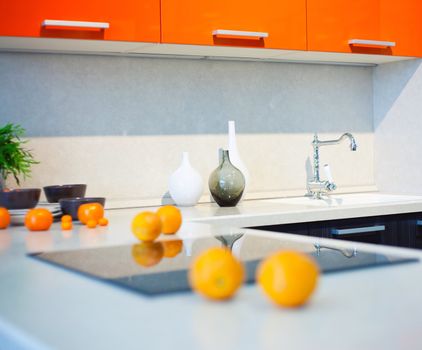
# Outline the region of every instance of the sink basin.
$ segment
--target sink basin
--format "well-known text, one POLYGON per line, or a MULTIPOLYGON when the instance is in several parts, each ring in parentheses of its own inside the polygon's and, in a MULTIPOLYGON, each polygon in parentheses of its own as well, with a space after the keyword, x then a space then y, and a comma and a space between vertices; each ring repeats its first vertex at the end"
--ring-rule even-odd
POLYGON ((393 195, 389 194, 371 193, 360 193, 358 194, 331 195, 324 199, 318 200, 307 197, 281 198, 275 199, 269 199, 268 202, 274 203, 298 205, 323 207, 335 207, 359 205, 384 204, 402 202, 417 201, 422 202, 422 196, 393 195))

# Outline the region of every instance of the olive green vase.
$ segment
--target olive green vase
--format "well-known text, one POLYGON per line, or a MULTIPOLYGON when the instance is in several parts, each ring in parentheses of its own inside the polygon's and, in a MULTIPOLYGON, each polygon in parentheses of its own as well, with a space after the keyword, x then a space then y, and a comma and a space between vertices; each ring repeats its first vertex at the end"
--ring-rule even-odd
POLYGON ((241 198, 245 187, 245 178, 241 171, 230 162, 229 151, 223 149, 221 163, 211 174, 209 178, 209 188, 212 196, 216 203, 222 207, 235 207, 241 198))

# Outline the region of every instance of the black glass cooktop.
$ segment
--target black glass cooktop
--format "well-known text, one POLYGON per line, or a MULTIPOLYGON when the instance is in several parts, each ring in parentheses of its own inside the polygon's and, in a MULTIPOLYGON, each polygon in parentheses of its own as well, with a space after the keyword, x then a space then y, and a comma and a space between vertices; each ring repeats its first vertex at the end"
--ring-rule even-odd
POLYGON ((283 249, 302 251, 314 257, 323 273, 328 273, 418 261, 418 258, 405 258, 397 256, 363 252, 353 249, 339 249, 334 243, 329 246, 323 246, 316 243, 293 242, 286 239, 275 239, 249 234, 239 234, 184 240, 176 240, 147 244, 141 243, 137 244, 107 247, 29 254, 34 258, 81 273, 85 275, 148 295, 156 295, 165 293, 186 291, 190 290, 187 279, 187 270, 193 258, 205 249, 215 246, 227 246, 244 262, 247 273, 247 282, 254 282, 255 269, 262 258, 273 252, 283 249))

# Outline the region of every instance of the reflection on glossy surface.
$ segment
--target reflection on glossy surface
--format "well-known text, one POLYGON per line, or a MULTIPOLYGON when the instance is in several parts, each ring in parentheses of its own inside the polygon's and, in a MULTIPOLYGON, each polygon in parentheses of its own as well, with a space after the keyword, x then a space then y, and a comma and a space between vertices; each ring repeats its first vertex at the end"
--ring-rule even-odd
POLYGON ((239 239, 235 241, 232 247, 232 254, 239 259, 241 259, 241 252, 243 243, 245 239, 245 237, 243 234, 239 239))
MULTIPOLYGON (((187 272, 193 260, 191 257, 180 254, 171 259, 164 259, 164 248, 161 242, 121 245, 116 245, 67 250, 59 249, 55 251, 44 252, 44 247, 37 246, 37 254, 32 257, 59 265, 74 271, 78 271, 91 276, 109 281, 119 286, 128 287, 142 293, 151 295, 190 290, 187 278, 187 272)), ((316 259, 322 272, 331 272, 415 261, 415 259, 407 258, 389 254, 388 255, 360 252, 352 259, 346 258, 341 252, 330 249, 321 249, 320 255, 316 254, 314 242, 292 240, 287 237, 282 239, 276 237, 265 239, 259 234, 246 234, 234 243, 234 250, 238 242, 242 243, 241 261, 244 263, 247 275, 247 281, 252 282, 254 279, 256 266, 263 257, 282 249, 296 250, 310 254, 316 259)), ((194 240, 189 238, 188 242, 193 246, 193 252, 188 248, 185 239, 183 245, 186 252, 196 256, 209 249, 222 244, 213 237, 199 237, 194 240)), ((32 233, 29 237, 44 238, 48 246, 50 238, 48 233, 32 233)), ((63 240, 53 234, 58 249, 63 240)), ((79 248, 78 235, 74 235, 75 243, 79 248)), ((99 235, 95 230, 91 230, 94 235, 106 237, 108 235, 99 235)), ((342 249, 334 241, 332 247, 342 249)), ((23 232, 22 237, 26 237, 29 233, 23 232)), ((13 241, 16 236, 12 236, 13 241)))
POLYGON ((0 231, 0 252, 2 251, 6 251, 10 246, 12 241, 12 237, 10 233, 6 231, 0 231))
POLYGON ((342 249, 326 246, 318 244, 320 243, 315 243, 314 245, 315 247, 317 256, 319 256, 321 253, 321 249, 329 249, 340 252, 341 253, 347 258, 351 258, 356 257, 358 253, 356 248, 355 247, 352 249, 342 249))
POLYGON ((51 232, 43 231, 45 232, 28 232, 28 233, 25 238, 26 247, 28 251, 44 251, 49 250, 53 247, 54 239, 53 241, 53 236, 51 232))
POLYGON ((151 267, 158 264, 162 259, 164 255, 164 248, 161 242, 142 242, 137 244, 132 245, 132 249, 131 251, 133 260, 139 265, 146 267, 151 267))
POLYGON ((84 225, 76 224, 80 225, 78 229, 79 234, 80 246, 83 247, 87 247, 99 245, 101 243, 103 243, 107 240, 105 235, 101 234, 105 232, 106 232, 107 228, 105 227, 98 227, 94 229, 89 228, 84 225))
POLYGON ((162 245, 164 249, 164 257, 168 258, 172 258, 176 256, 182 251, 183 247, 183 241, 179 239, 177 240, 164 241, 163 240, 162 245))
POLYGON ((195 240, 196 239, 189 238, 185 239, 184 238, 183 243, 185 248, 186 256, 188 257, 192 256, 193 245, 195 240))
POLYGON ((241 212, 238 207, 228 207, 220 208, 222 207, 217 207, 213 213, 213 216, 224 216, 233 215, 237 215, 241 214, 241 212))
POLYGON ((64 239, 68 239, 72 238, 72 230, 62 230, 61 233, 62 238, 64 239))
POLYGON ((242 237, 243 237, 244 234, 243 233, 239 233, 237 234, 225 235, 215 236, 215 238, 221 242, 222 242, 223 246, 229 248, 231 252, 232 251, 234 243, 242 237))

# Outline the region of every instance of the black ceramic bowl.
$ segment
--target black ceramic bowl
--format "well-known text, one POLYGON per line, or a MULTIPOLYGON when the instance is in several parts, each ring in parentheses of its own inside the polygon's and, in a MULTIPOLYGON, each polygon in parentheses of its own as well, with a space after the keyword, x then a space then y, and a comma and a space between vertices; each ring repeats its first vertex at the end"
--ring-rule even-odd
POLYGON ((105 204, 105 198, 103 197, 86 197, 84 198, 68 198, 60 199, 59 201, 61 209, 63 213, 64 214, 71 215, 74 220, 78 220, 78 214, 77 216, 79 206, 86 203, 99 203, 104 206, 105 204))
POLYGON ((51 203, 57 203, 60 199, 67 198, 84 197, 86 192, 87 184, 68 184, 66 185, 61 185, 45 186, 43 189, 48 202, 51 203))
POLYGON ((39 200, 41 192, 41 189, 37 188, 28 188, 24 189, 17 189, 9 191, 0 191, 0 207, 4 207, 8 209, 27 209, 34 208, 37 204, 39 200))

